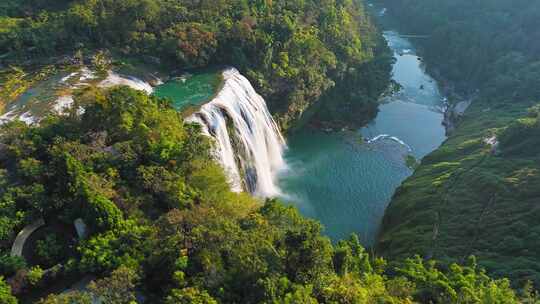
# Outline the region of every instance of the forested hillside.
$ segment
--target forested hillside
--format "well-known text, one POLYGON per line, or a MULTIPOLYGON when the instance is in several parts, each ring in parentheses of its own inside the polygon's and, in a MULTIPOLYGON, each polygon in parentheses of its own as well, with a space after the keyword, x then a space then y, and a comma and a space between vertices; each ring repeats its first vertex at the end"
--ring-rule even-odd
POLYGON ((419 0, 404 0, 392 1, 381 0, 377 2, 388 6, 393 19, 404 33, 419 35, 428 35, 429 39, 416 39, 415 43, 421 46, 428 69, 433 70, 459 87, 460 91, 473 92, 480 89, 486 96, 498 96, 506 100, 512 99, 516 102, 526 99, 540 99, 540 93, 537 84, 539 78, 540 36, 540 4, 535 1, 518 0, 514 1, 494 0, 467 1, 463 0, 454 1, 438 0, 433 1, 419 0))
MULTIPOLYGON (((383 257, 363 248, 357 236, 333 243, 323 235, 323 226, 276 200, 262 200, 245 193, 232 193, 225 172, 212 156, 215 143, 201 132, 201 126, 184 121, 184 114, 174 109, 170 101, 122 86, 105 89, 90 82, 73 89, 73 105, 63 113, 48 115, 34 125, 12 120, 0 126, 0 303, 86 304, 98 299, 108 304, 158 303, 171 304, 266 303, 400 303, 538 303, 539 297, 524 279, 536 279, 539 229, 533 220, 538 217, 538 156, 539 108, 534 106, 532 86, 526 95, 487 94, 475 104, 456 133, 443 148, 426 159, 415 176, 401 188, 389 212, 379 247, 383 257), (454 232, 473 234, 464 250, 454 232), (488 275, 480 265, 486 266, 497 278, 488 275), (501 143, 492 148, 493 136, 501 143), (423 257, 440 257, 443 263, 423 257), (471 209, 455 213, 464 205, 471 209), (468 253, 480 255, 479 261, 468 253)), ((290 128, 299 121, 314 119, 319 124, 339 127, 362 125, 377 112, 377 98, 390 84, 390 51, 364 10, 362 0, 3 0, 0 4, 0 99, 7 103, 50 75, 57 65, 72 64, 79 70, 93 57, 135 58, 171 71, 231 64, 240 69, 267 100, 283 128, 290 128)), ((533 54, 522 54, 515 79, 524 86, 533 77, 526 72, 533 54)), ((432 30, 448 24, 444 22, 430 25, 432 30)), ((493 81, 477 82, 481 90, 493 81)))
POLYGON ((322 101, 333 115, 322 115, 318 120, 331 120, 350 125, 363 124, 376 114, 377 98, 386 88, 390 79, 391 56, 381 35, 371 22, 360 1, 283 1, 203 0, 197 1, 140 0, 132 1, 100 0, 57 1, 25 0, 17 1, 9 0, 0 5, 0 13, 5 13, 0 18, 0 57, 6 63, 36 62, 38 57, 51 62, 51 56, 73 54, 77 51, 90 52, 96 49, 109 49, 117 52, 122 56, 147 56, 153 62, 160 60, 170 71, 220 64, 232 65, 240 69, 266 98, 285 130, 308 109, 310 118, 323 104, 312 107, 323 94, 330 94, 334 85, 344 95, 342 99, 327 98, 322 101))
POLYGON ((0 303, 17 303, 11 292, 23 303, 38 301, 43 304, 68 303, 89 303, 91 297, 100 297, 106 303, 132 303, 136 299, 150 303, 176 304, 181 303, 359 303, 514 303, 535 298, 528 288, 518 294, 513 291, 508 280, 491 280, 471 257, 463 266, 453 265, 449 268, 439 268, 434 261, 425 262, 419 257, 391 263, 368 254, 355 236, 334 245, 322 235, 320 223, 303 218, 293 207, 286 207, 275 201, 260 202, 247 195, 230 192, 224 173, 209 155, 210 144, 197 125, 184 124, 179 114, 167 102, 124 87, 104 91, 88 88, 77 97, 76 106, 85 109, 82 116, 75 110, 65 116, 51 116, 37 127, 18 122, 8 123, 0 129, 0 207, 0 303), (40 218, 46 220, 42 233, 28 241, 24 259, 10 255, 9 250, 18 230, 40 218), (82 238, 69 228, 80 217, 87 225, 87 233, 82 238), (90 281, 89 290, 63 293, 70 285, 90 281))
POLYGON ((540 1, 457 1, 399 0, 395 1, 377 1, 379 5, 384 5, 402 32, 428 36, 417 40, 428 68, 437 76, 456 88, 452 103, 473 97, 473 104, 463 117, 456 120, 457 128, 442 147, 424 159, 416 173, 399 188, 386 214, 378 248, 381 254, 396 257, 405 256, 413 252, 449 261, 459 261, 471 254, 476 255, 489 272, 498 276, 510 276, 516 283, 530 280, 540 284, 540 188, 540 129, 537 104, 540 100, 540 1))

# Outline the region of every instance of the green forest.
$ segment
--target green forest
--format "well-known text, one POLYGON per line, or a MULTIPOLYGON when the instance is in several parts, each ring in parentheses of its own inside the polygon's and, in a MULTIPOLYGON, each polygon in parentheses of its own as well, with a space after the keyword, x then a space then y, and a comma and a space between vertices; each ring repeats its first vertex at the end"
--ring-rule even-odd
MULTIPOLYGON (((540 260, 540 205, 540 84, 540 18, 540 5, 530 2, 478 1, 380 0, 403 31, 430 36, 419 43, 428 70, 456 88, 451 101, 471 95, 476 100, 443 146, 425 158, 414 174, 398 190, 386 214, 377 245, 365 249, 356 233, 343 240, 331 241, 324 233, 324 226, 277 199, 264 199, 231 191, 226 172, 214 157, 215 142, 173 106, 172 102, 123 86, 108 88, 87 85, 74 91, 74 104, 64 113, 47 115, 36 125, 14 120, 0 125, 0 303, 87 304, 99 301, 106 304, 158 303, 171 304, 266 303, 278 304, 383 304, 444 303, 539 304, 540 260), (20 231, 37 223, 42 227, 21 250, 24 258, 11 252, 20 231), (77 221, 87 228, 80 232, 77 221)), ((5 0, 0 5, 0 111, 37 82, 48 78, 64 60, 97 63, 105 52, 115 59, 148 61, 169 72, 230 65, 238 68, 266 100, 281 129, 292 132, 303 125, 340 129, 362 127, 376 116, 380 98, 391 85, 393 54, 362 0, 5 0)))
POLYGON ((537 85, 539 77, 540 31, 538 15, 540 11, 540 4, 534 1, 518 0, 514 1, 494 0, 464 1, 466 0, 450 1, 400 0, 396 1, 378 0, 377 2, 388 6, 394 23, 405 32, 418 35, 428 35, 429 39, 419 39, 415 41, 423 50, 423 58, 427 63, 427 67, 456 86, 458 91, 471 94, 479 90, 482 96, 492 97, 492 102, 501 101, 515 103, 540 100, 540 92, 537 85))
POLYGON ((246 75, 261 94, 265 96, 283 129, 290 129, 301 118, 304 123, 317 112, 323 113, 319 119, 343 125, 361 125, 375 116, 378 96, 386 89, 390 80, 390 64, 392 57, 380 33, 364 10, 362 2, 350 0, 343 1, 329 0, 325 1, 219 0, 184 1, 146 0, 55 1, 29 0, 4 0, 0 11, 0 56, 5 60, 16 63, 41 60, 48 63, 56 56, 104 48, 114 50, 121 56, 145 56, 152 61, 156 59, 171 70, 195 68, 211 65, 233 65, 246 75), (323 95, 331 95, 333 89, 346 93, 345 98, 319 98, 323 95))
POLYGON ((450 1, 401 0, 377 2, 386 6, 395 23, 403 32, 429 36, 417 41, 429 70, 454 87, 454 103, 468 98, 473 100, 472 106, 457 122, 457 128, 443 146, 424 159, 414 175, 399 188, 386 214, 378 245, 378 252, 388 257, 405 257, 413 252, 447 261, 462 261, 471 254, 478 257, 481 265, 497 277, 510 277, 516 285, 528 280, 540 284, 539 242, 540 224, 537 219, 540 214, 540 126, 538 118, 538 103, 540 99, 540 17, 540 3, 532 1, 450 1))
POLYGON ((520 299, 536 299, 530 285, 519 292, 512 291, 508 279, 496 280, 489 278, 472 257, 461 266, 438 267, 435 261, 424 262, 418 255, 394 264, 367 252, 355 236, 332 245, 328 238, 322 236, 320 223, 303 218, 293 207, 286 207, 274 200, 260 201, 247 195, 231 193, 223 171, 210 157, 210 141, 200 134, 198 125, 183 123, 181 115, 167 102, 124 87, 104 91, 90 88, 78 95, 76 104, 85 110, 81 117, 73 109, 69 116, 50 116, 36 128, 17 121, 2 126, 0 139, 2 149, 0 191, 2 255, 0 259, 0 269, 10 284, 0 279, 0 299, 5 303, 18 303, 11 293, 16 294, 24 303, 34 301, 41 303, 87 303, 96 296, 108 303, 131 303, 142 295, 151 303, 427 303, 519 303, 520 299), (8 251, 18 228, 44 217, 50 230, 34 243, 34 257, 27 261, 9 255, 8 251), (66 283, 76 281, 90 274, 95 278, 86 291, 57 294, 66 283), (75 237, 66 237, 70 223, 79 218, 84 219, 89 231, 88 236, 78 242, 75 237))

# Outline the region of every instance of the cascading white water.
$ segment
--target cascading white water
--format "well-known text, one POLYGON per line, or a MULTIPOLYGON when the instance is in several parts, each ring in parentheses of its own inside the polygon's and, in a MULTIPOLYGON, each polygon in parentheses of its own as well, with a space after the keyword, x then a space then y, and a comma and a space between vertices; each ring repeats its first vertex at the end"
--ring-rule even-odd
POLYGON ((245 189, 260 197, 272 197, 279 194, 279 190, 275 182, 276 173, 285 167, 283 153, 286 145, 277 125, 270 114, 263 98, 255 92, 249 81, 234 68, 223 71, 224 82, 223 87, 216 97, 210 102, 202 106, 198 112, 189 117, 188 121, 196 122, 201 125, 205 134, 214 138, 216 143, 215 152, 216 157, 227 173, 232 190, 239 192, 245 189))
POLYGON ((403 146, 405 146, 411 153, 412 151, 412 147, 410 146, 402 140, 394 136, 393 136, 386 134, 380 134, 373 138, 368 140, 367 143, 370 144, 374 143, 380 140, 387 139, 391 140, 400 144, 403 146))
POLYGON ((112 71, 108 71, 108 77, 102 81, 97 85, 100 87, 111 87, 115 86, 122 85, 128 86, 136 90, 144 91, 148 94, 152 94, 154 88, 150 84, 142 80, 132 76, 124 76, 120 75, 112 71))

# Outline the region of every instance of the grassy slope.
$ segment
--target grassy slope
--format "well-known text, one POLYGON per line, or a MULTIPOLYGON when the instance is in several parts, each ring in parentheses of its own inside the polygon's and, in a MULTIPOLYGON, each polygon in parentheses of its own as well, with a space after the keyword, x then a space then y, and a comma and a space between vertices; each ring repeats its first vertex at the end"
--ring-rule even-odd
POLYGON ((413 176, 398 189, 386 213, 378 245, 379 253, 386 256, 401 257, 416 253, 445 260, 461 260, 470 255, 476 255, 490 273, 512 277, 515 283, 529 279, 540 283, 540 220, 540 156, 503 156, 492 153, 492 147, 483 140, 496 134, 513 121, 525 115, 528 104, 489 105, 487 101, 478 100, 468 111, 455 133, 437 150, 425 158, 413 176))

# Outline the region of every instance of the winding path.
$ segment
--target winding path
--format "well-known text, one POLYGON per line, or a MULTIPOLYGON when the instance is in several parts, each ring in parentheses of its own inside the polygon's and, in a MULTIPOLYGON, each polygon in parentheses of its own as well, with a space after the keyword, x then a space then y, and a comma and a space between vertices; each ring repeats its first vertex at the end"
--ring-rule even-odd
POLYGON ((32 233, 41 227, 45 225, 45 222, 43 218, 42 218, 25 227, 20 231, 15 240, 11 249, 11 256, 17 256, 22 257, 22 254, 25 242, 32 233))

